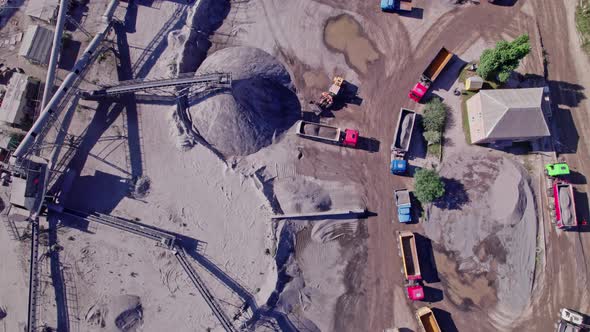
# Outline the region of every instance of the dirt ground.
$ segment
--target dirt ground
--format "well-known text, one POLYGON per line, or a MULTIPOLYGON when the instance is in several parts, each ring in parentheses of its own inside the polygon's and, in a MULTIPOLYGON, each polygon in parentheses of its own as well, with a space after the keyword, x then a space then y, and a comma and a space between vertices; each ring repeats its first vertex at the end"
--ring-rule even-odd
MULTIPOLYGON (((441 0, 415 0, 412 15, 382 14, 375 1, 320 0, 310 1, 249 0, 232 2, 222 21, 204 34, 198 48, 212 52, 230 46, 258 47, 279 59, 291 74, 303 108, 325 88, 334 74, 343 74, 361 99, 333 112, 330 124, 359 129, 361 135, 378 143, 371 149, 346 149, 285 137, 282 144, 296 146, 299 156, 275 162, 276 178, 286 182, 300 175, 328 191, 339 194, 343 209, 353 204, 344 198, 359 196, 372 216, 359 224, 338 225, 317 223, 296 234, 294 260, 300 275, 286 288, 283 307, 295 307, 303 321, 309 318, 309 331, 379 331, 392 327, 419 330, 413 312, 425 303, 412 303, 405 297, 394 233, 402 229, 427 234, 421 224, 403 225, 395 222, 392 190, 411 186, 411 178, 389 175, 389 149, 399 108, 421 109, 406 94, 433 55, 443 46, 457 55, 454 63, 436 83, 433 92, 447 99, 456 112, 459 103, 451 96, 461 64, 477 58, 480 51, 500 39, 530 33, 533 51, 518 70, 543 76, 548 80, 560 135, 556 141, 561 157, 575 169, 579 220, 589 218, 586 174, 590 174, 590 137, 586 136, 590 106, 584 91, 590 80, 585 74, 590 63, 579 47, 573 19, 574 1, 564 0, 508 0, 510 6, 488 4, 455 6, 441 0), (544 69, 539 40, 545 48, 548 63, 544 69), (341 235, 340 226, 347 228, 346 236, 341 235)), ((170 105, 136 104, 134 99, 125 99, 123 107, 88 103, 90 109, 77 109, 72 133, 87 137, 78 143, 83 150, 72 165, 74 180, 68 204, 75 208, 94 209, 134 218, 193 237, 206 246, 209 273, 204 269, 206 281, 232 314, 238 313, 243 293, 248 293, 254 302, 268 298, 277 284, 276 260, 268 254, 274 243, 269 216, 272 210, 252 181, 226 166, 201 145, 188 152, 176 148, 170 105), (151 178, 150 195, 139 200, 128 197, 129 181, 142 176, 151 178), (84 129, 88 123, 95 125, 88 133, 84 129)), ((73 330, 101 330, 89 323, 85 313, 119 294, 138 296, 143 307, 145 331, 208 329, 217 325, 208 308, 202 304, 179 268, 150 244, 101 227, 76 227, 60 230, 63 239, 62 280, 78 300, 73 330)), ((497 303, 497 295, 488 282, 495 277, 459 279, 457 257, 444 251, 440 238, 433 237, 434 258, 443 280, 433 286, 444 291, 430 302, 444 331, 551 330, 559 307, 587 310, 590 306, 587 254, 590 238, 587 232, 560 232, 551 225, 544 206, 536 206, 542 213, 543 263, 537 266, 532 286, 530 296, 524 310, 508 325, 493 325, 483 318, 497 303), (463 280, 466 285, 443 285, 446 280, 463 280)), ((107 57, 90 71, 87 83, 106 83, 101 72, 112 71, 112 79, 167 76, 178 60, 174 47, 167 47, 166 33, 180 29, 191 30, 183 3, 175 1, 146 1, 129 11, 121 40, 112 39, 114 44, 127 43, 129 54, 107 57), (148 50, 162 57, 146 56, 148 50)), ((58 289, 52 289, 49 258, 41 268, 45 279, 42 319, 59 327, 67 326, 54 303, 58 289)), ((13 288, 0 290, 0 307, 9 309, 8 330, 23 329, 25 299, 8 303, 15 296, 13 288)), ((27 247, 11 243, 8 250, 17 253, 1 263, 23 271, 27 247)), ((468 149, 461 137, 460 117, 454 116, 454 129, 445 137, 455 150, 468 149)), ((3 273, 0 279, 25 293, 25 274, 3 273)), ((487 239, 480 252, 502 257, 502 239, 487 239)), ((281 157, 270 150, 246 160, 252 168, 262 156, 281 157)), ((102 5, 92 7, 92 13, 104 10, 102 5)))

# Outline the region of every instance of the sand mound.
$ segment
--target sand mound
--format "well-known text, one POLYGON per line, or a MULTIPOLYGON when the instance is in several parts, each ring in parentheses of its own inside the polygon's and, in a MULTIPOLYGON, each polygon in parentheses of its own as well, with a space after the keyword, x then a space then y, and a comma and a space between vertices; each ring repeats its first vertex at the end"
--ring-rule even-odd
POLYGON ((134 332, 140 330, 143 323, 143 311, 139 296, 132 295, 121 295, 110 299, 104 303, 98 303, 92 306, 88 311, 85 317, 86 322, 92 325, 102 328, 110 332, 134 332))
POLYGON ((279 202, 284 213, 304 213, 311 212, 326 211, 330 209, 332 205, 332 201, 328 192, 318 183, 302 178, 295 178, 276 182, 274 188, 274 192, 279 202))
POLYGON ((526 172, 521 166, 511 160, 491 155, 464 155, 448 158, 440 171, 441 175, 448 179, 459 179, 463 193, 454 190, 446 196, 464 196, 468 197, 458 208, 450 208, 445 203, 431 209, 430 222, 424 223, 426 234, 434 243, 438 271, 445 279, 445 294, 456 305, 465 310, 477 307, 488 314, 489 322, 500 330, 510 327, 529 304, 535 264, 535 254, 537 230, 535 201, 526 172))
POLYGON ((210 95, 193 97, 189 102, 192 125, 211 146, 226 157, 249 155, 272 143, 273 138, 291 126, 300 115, 300 107, 288 71, 271 55, 259 49, 246 47, 231 47, 219 51, 208 57, 199 68, 197 74, 221 72, 232 74, 232 85, 230 90, 210 95))

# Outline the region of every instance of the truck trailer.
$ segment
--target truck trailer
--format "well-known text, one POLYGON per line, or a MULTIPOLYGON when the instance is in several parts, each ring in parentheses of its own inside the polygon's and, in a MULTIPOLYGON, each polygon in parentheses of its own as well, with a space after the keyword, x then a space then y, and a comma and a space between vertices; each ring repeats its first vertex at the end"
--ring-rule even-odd
POLYGON ((416 116, 416 112, 412 110, 404 108, 401 108, 399 114, 396 129, 391 147, 390 170, 391 173, 397 175, 405 174, 407 171, 407 162, 405 159, 405 155, 409 150, 416 116))
POLYGON ((344 146, 351 147, 356 147, 358 142, 359 134, 358 130, 348 129, 342 130, 339 128, 301 120, 296 123, 295 127, 297 135, 311 139, 344 146))
POLYGON ((426 307, 421 307, 416 312, 416 317, 420 326, 423 331, 428 332, 442 332, 439 325, 434 314, 430 308, 426 307))
POLYGON ((422 279, 416 245, 415 236, 412 232, 402 231, 398 233, 398 241, 400 253, 402 260, 403 269, 402 270, 406 283, 406 289, 408 298, 412 300, 420 300, 424 299, 424 292, 423 287, 418 283, 422 279))
POLYGON ((427 67, 425 71, 422 74, 419 81, 408 94, 409 98, 419 103, 424 96, 430 87, 432 83, 436 80, 452 58, 453 54, 443 47, 437 54, 427 67))
POLYGON ((381 0, 380 4, 382 12, 393 12, 397 11, 410 12, 413 10, 412 4, 412 0, 381 0))
POLYGON ((575 228, 578 225, 576 213, 576 208, 573 188, 572 184, 562 180, 555 180, 553 186, 553 193, 555 209, 555 217, 556 225, 559 229, 563 229, 567 230, 575 228))

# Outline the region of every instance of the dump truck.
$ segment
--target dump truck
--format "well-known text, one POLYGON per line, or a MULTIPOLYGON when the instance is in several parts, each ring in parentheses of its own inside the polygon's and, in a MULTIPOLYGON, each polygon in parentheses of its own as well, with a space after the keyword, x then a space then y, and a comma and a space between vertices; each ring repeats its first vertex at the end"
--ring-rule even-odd
POLYGON ((329 109, 334 105, 334 100, 339 94, 341 90, 345 83, 344 77, 339 76, 335 76, 332 81, 332 85, 329 87, 328 91, 322 92, 319 101, 311 102, 311 104, 315 105, 313 111, 318 115, 324 111, 329 109))
POLYGON ((573 187, 572 184, 562 180, 555 180, 553 186, 553 194, 555 209, 555 220, 557 228, 568 230, 577 227, 577 221, 576 210, 573 187))
POLYGON ((546 164, 545 167, 545 173, 547 176, 554 177, 565 176, 570 174, 570 170, 568 164, 566 163, 553 163, 551 164, 546 164))
POLYGON ((430 308, 426 307, 421 307, 416 312, 416 317, 420 326, 423 331, 428 332, 441 332, 440 326, 439 326, 435 316, 433 312, 430 308))
POLYGON ((559 320, 556 326, 556 332, 575 332, 590 331, 590 317, 587 316, 571 309, 561 308, 559 312, 559 320))
POLYGON ((437 54, 422 74, 419 81, 408 94, 409 98, 417 102, 421 100, 428 90, 433 82, 437 79, 443 70, 447 65, 453 57, 453 53, 449 52, 444 46, 437 54))
POLYGON ((392 145, 391 146, 390 171, 392 174, 399 175, 407 173, 407 162, 404 157, 409 150, 414 126, 416 116, 416 112, 412 110, 404 108, 401 108, 399 113, 397 125, 392 145))
POLYGON ((424 299, 424 291, 419 282, 422 279, 416 245, 415 236, 412 232, 402 231, 398 233, 398 237, 399 253, 402 259, 402 263, 403 267, 402 271, 406 282, 406 289, 408 298, 412 300, 420 300, 424 299))
POLYGON ((381 10, 384 12, 393 12, 398 11, 411 12, 413 9, 412 4, 412 0, 381 0, 381 10))
POLYGON ((406 223, 411 222, 412 218, 411 217, 411 211, 412 209, 410 193, 407 189, 403 189, 399 190, 394 190, 395 202, 397 210, 398 219, 400 223, 406 223))
POLYGON ((358 142, 359 134, 358 130, 348 129, 343 130, 339 128, 300 120, 295 127, 297 135, 311 139, 334 144, 350 147, 356 147, 358 142))

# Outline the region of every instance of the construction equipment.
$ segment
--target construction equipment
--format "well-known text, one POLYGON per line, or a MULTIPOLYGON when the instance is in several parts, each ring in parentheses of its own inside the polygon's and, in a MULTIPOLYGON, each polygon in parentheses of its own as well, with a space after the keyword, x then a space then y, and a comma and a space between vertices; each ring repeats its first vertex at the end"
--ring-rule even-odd
POLYGON ((392 145, 391 146, 390 173, 398 175, 405 174, 407 170, 407 162, 404 157, 409 150, 414 126, 416 116, 416 112, 412 110, 401 108, 399 113, 397 125, 392 145))
POLYGON ((412 207, 410 193, 407 189, 403 189, 399 190, 394 190, 395 202, 397 210, 398 219, 400 223, 407 223, 412 221, 411 214, 412 207))
POLYGON ((449 52, 444 46, 437 54, 427 67, 425 71, 422 74, 419 81, 408 94, 409 98, 419 103, 424 96, 432 84, 438 77, 453 57, 453 53, 449 52))
POLYGON ((337 76, 332 79, 332 84, 329 88, 328 91, 322 92, 319 101, 315 102, 311 102, 318 107, 313 111, 318 115, 322 112, 331 108, 334 104, 334 100, 339 94, 344 84, 344 80, 342 76, 337 76))
POLYGON ((587 316, 571 309, 561 308, 559 312, 559 320, 556 326, 556 332, 584 332, 590 331, 590 317, 587 316))
POLYGON ((562 180, 555 180, 553 184, 553 194, 555 209, 555 221, 556 225, 559 229, 570 230, 576 228, 578 224, 577 220, 576 211, 575 198, 572 184, 562 180))
POLYGON ((570 174, 570 169, 567 163, 555 163, 551 164, 546 164, 545 167, 545 173, 547 176, 554 177, 565 176, 570 174))
POLYGON ((417 310, 415 314, 419 324, 422 330, 426 332, 442 332, 439 325, 433 312, 430 308, 426 307, 422 307, 417 310))
POLYGON ((423 287, 418 283, 422 278, 420 269, 419 260, 416 247, 415 235, 411 232, 405 231, 397 232, 398 238, 399 253, 402 259, 403 268, 402 271, 407 282, 406 287, 408 298, 412 300, 420 300, 424 299, 424 292, 423 287))
POLYGON ((320 141, 355 148, 358 142, 359 134, 358 130, 348 129, 343 130, 339 128, 301 120, 296 123, 295 127, 297 135, 311 139, 320 141))
POLYGON ((151 80, 136 80, 121 82, 121 84, 98 90, 90 91, 85 91, 81 93, 81 97, 85 99, 94 99, 102 97, 112 96, 152 89, 156 89, 194 85, 198 84, 207 85, 218 88, 226 87, 230 87, 232 81, 231 74, 225 73, 219 73, 203 75, 195 75, 191 73, 190 75, 180 75, 179 77, 151 80))
POLYGON ((412 4, 412 0, 381 0, 381 10, 384 12, 391 12, 400 11, 411 12, 413 9, 412 4))

